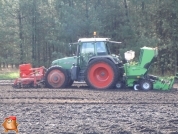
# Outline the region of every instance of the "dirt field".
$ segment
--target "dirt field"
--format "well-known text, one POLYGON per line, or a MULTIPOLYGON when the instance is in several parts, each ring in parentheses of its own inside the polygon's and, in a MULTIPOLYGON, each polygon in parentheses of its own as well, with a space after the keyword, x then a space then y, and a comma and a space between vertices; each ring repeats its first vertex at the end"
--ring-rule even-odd
MULTIPOLYGON (((17 118, 19 134, 76 134, 84 133, 89 134, 178 134, 178 90, 174 89, 170 91, 134 91, 131 89, 122 90, 100 91, 92 90, 87 87, 81 87, 79 88, 75 86, 69 89, 46 89, 48 88, 40 89, 14 89, 10 86, 0 86, 0 124, 2 124, 5 118, 11 115, 15 115, 17 118)), ((2 125, 0 128, 0 133, 5 133, 2 125)), ((15 131, 8 131, 11 133, 15 133, 15 131)))

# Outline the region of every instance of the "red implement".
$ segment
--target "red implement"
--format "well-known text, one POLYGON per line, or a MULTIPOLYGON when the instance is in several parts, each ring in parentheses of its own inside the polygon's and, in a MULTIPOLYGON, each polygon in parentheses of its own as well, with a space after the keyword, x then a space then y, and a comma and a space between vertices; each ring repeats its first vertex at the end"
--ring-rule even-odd
POLYGON ((20 77, 21 78, 17 78, 12 86, 16 88, 31 87, 44 87, 45 85, 44 79, 45 69, 46 71, 45 67, 42 66, 38 68, 32 68, 31 64, 29 63, 27 64, 23 64, 19 65, 20 77))

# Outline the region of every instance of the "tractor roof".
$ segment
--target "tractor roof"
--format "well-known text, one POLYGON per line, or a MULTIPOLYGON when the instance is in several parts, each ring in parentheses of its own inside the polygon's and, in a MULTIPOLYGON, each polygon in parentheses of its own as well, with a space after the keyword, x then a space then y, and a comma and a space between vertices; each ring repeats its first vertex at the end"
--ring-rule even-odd
POLYGON ((99 41, 109 41, 111 39, 109 38, 81 38, 77 41, 80 42, 86 42, 99 41))

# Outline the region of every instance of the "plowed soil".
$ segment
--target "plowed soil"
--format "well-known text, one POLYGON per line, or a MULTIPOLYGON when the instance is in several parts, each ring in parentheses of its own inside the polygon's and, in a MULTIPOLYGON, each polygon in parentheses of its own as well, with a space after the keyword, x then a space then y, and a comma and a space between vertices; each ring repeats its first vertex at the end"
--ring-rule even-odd
MULTIPOLYGON (((35 89, 31 88, 25 89, 14 89, 10 86, 0 86, 0 124, 2 124, 5 118, 11 115, 15 115, 17 118, 19 134, 78 134, 82 133, 91 134, 178 134, 178 91, 176 88, 169 91, 157 91, 153 90, 147 91, 135 91, 131 89, 98 91, 90 89, 87 87, 83 86, 79 88, 76 86, 66 89, 54 89, 42 88, 35 89)), ((0 129, 0 133, 4 133, 4 129, 1 125, 0 129)), ((9 131, 9 133, 15 133, 15 131, 9 131)))

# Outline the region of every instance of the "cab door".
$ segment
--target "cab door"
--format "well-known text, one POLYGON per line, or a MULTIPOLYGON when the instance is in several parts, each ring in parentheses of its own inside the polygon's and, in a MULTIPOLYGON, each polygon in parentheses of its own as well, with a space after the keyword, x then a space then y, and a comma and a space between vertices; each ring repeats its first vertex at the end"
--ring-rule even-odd
POLYGON ((81 68, 86 67, 90 58, 94 56, 95 56, 95 52, 94 49, 95 51, 94 45, 95 47, 94 42, 84 42, 81 44, 80 55, 80 64, 81 68))

